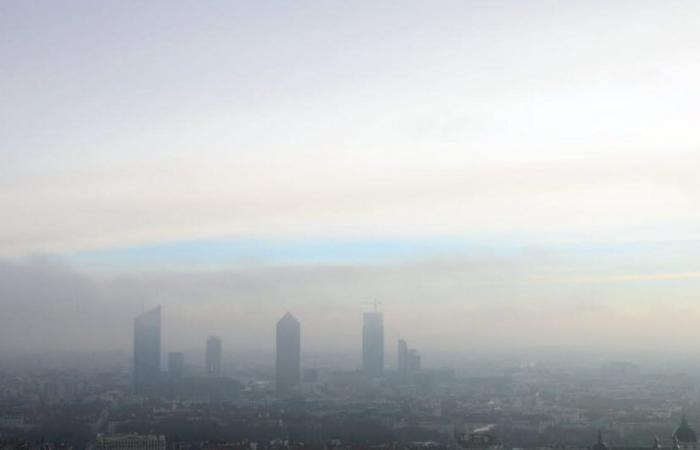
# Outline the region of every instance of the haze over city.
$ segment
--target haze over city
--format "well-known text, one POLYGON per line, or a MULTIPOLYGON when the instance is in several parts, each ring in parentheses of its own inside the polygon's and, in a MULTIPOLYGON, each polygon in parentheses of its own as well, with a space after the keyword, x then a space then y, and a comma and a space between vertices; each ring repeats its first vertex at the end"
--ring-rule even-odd
POLYGON ((697 4, 689 1, 647 2, 214 2, 204 8, 189 2, 5 2, 0 3, 0 54, 2 58, 0 116, 0 280, 2 350, 129 349, 128 321, 145 306, 164 305, 166 341, 178 346, 215 331, 235 348, 272 349, 271 324, 288 309, 305 321, 304 341, 312 349, 356 349, 361 301, 383 300, 389 337, 410 335, 426 349, 454 350, 541 346, 696 351, 698 318, 698 144, 695 122, 700 112, 697 4), (37 321, 43 325, 29 335, 20 332, 37 321))
POLYGON ((700 56, 700 3, 688 0, 652 1, 553 0, 369 1, 0 0, 0 450, 700 450, 700 237, 700 56))

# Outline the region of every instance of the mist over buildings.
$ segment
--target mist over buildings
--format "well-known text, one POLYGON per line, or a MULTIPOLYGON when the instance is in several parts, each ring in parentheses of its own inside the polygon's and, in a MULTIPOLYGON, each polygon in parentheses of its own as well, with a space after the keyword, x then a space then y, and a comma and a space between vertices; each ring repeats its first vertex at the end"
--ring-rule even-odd
POLYGON ((0 303, 0 348, 10 350, 128 348, 130 319, 145 307, 163 305, 165 345, 179 347, 219 334, 231 349, 271 349, 273 323, 288 310, 304 324, 305 347, 358 351, 362 301, 383 300, 388 340, 403 336, 422 349, 449 352, 537 346, 636 349, 693 349, 697 316, 700 176, 695 117, 699 117, 697 3, 691 2, 468 2, 394 4, 367 2, 281 4, 219 3, 203 9, 189 3, 32 5, 21 1, 0 4, 0 52, 7 68, 0 73, 0 108, 0 303))
POLYGON ((688 0, 648 1, 441 0, 361 1, 2 0, 0 12, 0 450, 641 450, 699 450, 700 396, 700 83, 700 2, 688 0))
POLYGON ((199 348, 209 335, 222 336, 227 351, 273 351, 275 321, 289 310, 304 324, 304 351, 336 351, 356 355, 359 366, 363 301, 382 299, 387 343, 403 337, 422 350, 428 362, 432 351, 436 360, 451 353, 455 355, 532 351, 534 355, 574 348, 583 353, 667 355, 693 351, 698 333, 693 325, 700 314, 690 292, 699 287, 700 279, 694 273, 663 273, 627 274, 617 276, 576 273, 580 266, 566 258, 547 255, 524 254, 516 257, 489 260, 447 259, 386 264, 249 266, 217 270, 178 271, 92 272, 77 269, 56 260, 32 259, 0 263, 0 299, 4 313, 0 319, 2 351, 87 350, 128 350, 132 344, 132 319, 145 308, 163 306, 163 351, 199 348), (658 302, 658 297, 673 298, 672 302, 658 302))

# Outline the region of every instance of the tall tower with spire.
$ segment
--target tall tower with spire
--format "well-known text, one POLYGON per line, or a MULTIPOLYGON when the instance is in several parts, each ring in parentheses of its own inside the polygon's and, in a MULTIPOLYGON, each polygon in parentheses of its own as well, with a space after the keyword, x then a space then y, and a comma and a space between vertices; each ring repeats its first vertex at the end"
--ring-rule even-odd
POLYGON ((362 342, 362 353, 363 371, 365 375, 372 378, 382 377, 384 368, 384 339, 383 314, 376 310, 376 303, 373 311, 363 313, 363 319, 362 342))
POLYGON ((279 395, 283 395, 292 392, 300 383, 300 324, 298 320, 288 312, 278 322, 276 328, 276 389, 279 395))

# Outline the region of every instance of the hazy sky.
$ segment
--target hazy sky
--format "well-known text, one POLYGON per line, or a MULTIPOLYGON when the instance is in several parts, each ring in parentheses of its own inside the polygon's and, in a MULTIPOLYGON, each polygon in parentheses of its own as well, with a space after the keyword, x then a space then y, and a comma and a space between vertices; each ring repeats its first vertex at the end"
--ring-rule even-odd
MULTIPOLYGON (((700 332, 651 331, 667 313, 683 322, 699 316, 700 255, 700 82, 700 3, 693 1, 232 2, 0 1, 0 273, 3 308, 0 329, 4 335, 62 300, 79 302, 83 325, 101 317, 103 307, 119 318, 86 346, 129 348, 130 320, 142 304, 164 303, 164 317, 182 326, 167 338, 173 347, 216 331, 237 344, 265 347, 275 320, 290 308, 301 321, 308 345, 356 346, 362 302, 376 297, 386 302, 388 337, 402 336, 426 348, 468 345, 556 342, 631 345, 694 345, 700 332), (23 279, 50 279, 44 288, 23 279)), ((75 326, 74 314, 68 314, 38 336, 0 340, 2 348, 72 347, 79 338, 60 333, 75 326)))

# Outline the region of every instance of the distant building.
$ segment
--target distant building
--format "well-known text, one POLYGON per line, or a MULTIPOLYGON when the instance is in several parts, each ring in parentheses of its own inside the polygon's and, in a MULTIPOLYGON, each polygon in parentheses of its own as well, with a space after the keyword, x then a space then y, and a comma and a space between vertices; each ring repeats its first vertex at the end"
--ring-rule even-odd
POLYGON ((206 372, 213 375, 221 375, 222 349, 222 340, 217 336, 212 336, 207 339, 206 344, 205 360, 206 372))
POLYGON ((603 440, 602 433, 603 432, 599 431, 597 437, 597 442, 591 446, 591 450, 608 450, 608 447, 603 440))
POLYGON ((601 367, 601 373, 605 376, 610 377, 614 377, 623 378, 640 375, 641 369, 638 365, 630 362, 622 361, 613 361, 605 363, 601 367))
POLYGON ((402 339, 398 341, 398 363, 397 367, 401 379, 405 381, 411 378, 411 375, 421 369, 421 358, 415 349, 409 349, 405 340, 402 339))
POLYGON ((417 371, 421 369, 421 357, 415 349, 410 349, 408 356, 408 369, 412 372, 417 371))
POLYGON ((362 352, 363 356, 363 370, 365 374, 370 377, 378 377, 382 376, 384 368, 384 342, 383 315, 380 311, 364 312, 363 317, 362 352))
POLYGON ((408 347, 406 341, 401 338, 398 342, 398 352, 397 357, 398 355, 397 368, 399 373, 403 373, 407 367, 407 363, 408 347))
POLYGON ((290 313, 286 313, 278 322, 276 328, 276 388, 278 393, 285 394, 295 389, 300 383, 301 370, 300 363, 300 323, 290 313))
POLYGON ((457 437, 457 444, 463 448, 475 450, 498 450, 503 449, 503 445, 499 438, 494 434, 492 425, 490 425, 466 434, 462 434, 457 437))
POLYGON ((696 433, 689 425, 685 414, 682 415, 681 422, 672 435, 674 441, 681 450, 693 450, 698 448, 698 439, 696 433))
POLYGON ((134 393, 141 394, 147 392, 157 386, 160 378, 161 338, 161 310, 159 306, 151 310, 142 314, 135 319, 134 326, 134 364, 133 371, 134 393))
POLYGON ((166 438, 162 435, 148 435, 132 434, 112 435, 106 436, 101 434, 96 437, 96 450, 166 450, 166 438))
POLYGON ((24 418, 23 414, 17 414, 5 413, 0 415, 0 429, 23 429, 25 425, 24 418))
POLYGON ((168 354, 168 375, 173 378, 179 378, 183 376, 184 370, 184 354, 181 352, 172 352, 168 354))

